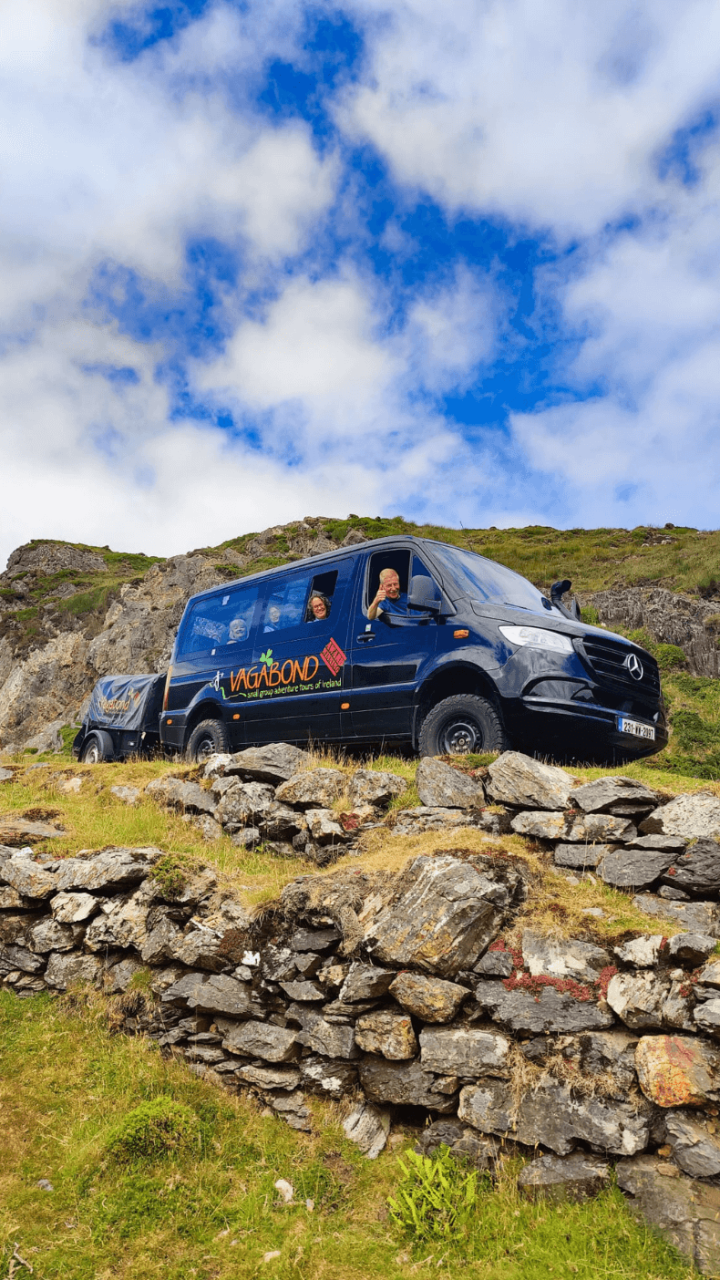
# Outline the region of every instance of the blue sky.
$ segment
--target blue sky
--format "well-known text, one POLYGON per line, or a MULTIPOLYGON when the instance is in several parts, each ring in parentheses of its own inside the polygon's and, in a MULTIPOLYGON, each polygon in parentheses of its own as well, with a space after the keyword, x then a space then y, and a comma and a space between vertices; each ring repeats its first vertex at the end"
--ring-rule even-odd
POLYGON ((397 514, 455 525, 717 525, 720 258, 718 254, 720 11, 706 0, 580 6, 573 0, 459 0, 448 8, 420 0, 303 4, 296 0, 188 0, 153 6, 92 0, 8 0, 0 20, 3 198, 0 208, 0 443, 2 450, 0 558, 30 536, 61 537, 169 554, 305 515, 397 514))

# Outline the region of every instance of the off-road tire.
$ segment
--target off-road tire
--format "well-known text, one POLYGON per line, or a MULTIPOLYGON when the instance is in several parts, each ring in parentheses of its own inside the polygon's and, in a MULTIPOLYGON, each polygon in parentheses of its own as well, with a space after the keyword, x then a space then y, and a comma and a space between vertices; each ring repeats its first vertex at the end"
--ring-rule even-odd
POLYGON ((191 763, 202 763, 214 754, 227 752, 229 746, 226 728, 222 720, 208 719, 198 723, 191 732, 185 750, 185 759, 191 763))
POLYGON ((88 764, 94 764, 113 760, 115 756, 113 740, 110 734, 101 730, 95 730, 88 735, 83 744, 80 754, 80 762, 88 764))
POLYGON ((506 750, 509 744, 507 736, 498 712, 490 701, 479 696, 467 694, 460 694, 443 699, 430 710, 422 723, 419 739, 419 755, 424 756, 493 752, 506 750))

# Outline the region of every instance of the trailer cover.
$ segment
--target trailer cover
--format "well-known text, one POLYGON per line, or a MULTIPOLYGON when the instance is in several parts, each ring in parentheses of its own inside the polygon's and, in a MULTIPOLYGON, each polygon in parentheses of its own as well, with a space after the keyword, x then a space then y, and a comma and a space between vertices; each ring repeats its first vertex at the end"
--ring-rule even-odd
POLYGON ((108 676, 100 679, 93 690, 84 723, 93 727, 129 730, 157 729, 166 675, 108 676))

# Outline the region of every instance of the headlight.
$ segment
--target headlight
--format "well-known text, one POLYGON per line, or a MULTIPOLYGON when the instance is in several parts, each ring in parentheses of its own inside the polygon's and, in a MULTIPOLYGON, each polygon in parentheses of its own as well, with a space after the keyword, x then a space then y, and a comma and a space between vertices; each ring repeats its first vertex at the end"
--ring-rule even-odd
POLYGON ((570 654, 574 651, 571 638, 555 631, 526 626, 506 626, 502 625, 498 628, 505 638, 515 645, 535 647, 565 654, 570 654))

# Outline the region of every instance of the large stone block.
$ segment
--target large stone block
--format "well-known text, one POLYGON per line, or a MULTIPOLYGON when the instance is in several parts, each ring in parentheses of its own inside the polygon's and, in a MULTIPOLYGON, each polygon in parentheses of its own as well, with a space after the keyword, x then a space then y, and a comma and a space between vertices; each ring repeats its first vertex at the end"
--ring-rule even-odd
POLYGON ((467 988, 442 980, 408 972, 404 972, 396 976, 389 989, 391 994, 406 1011, 425 1022, 434 1023, 444 1023, 452 1020, 463 1002, 470 994, 467 988))
POLYGON ((387 1108, 382 1108, 364 1100, 343 1120, 343 1129, 347 1138, 355 1144, 368 1159, 375 1159, 385 1147, 390 1130, 391 1114, 387 1108))
POLYGON ((720 1174, 720 1139, 716 1135, 707 1118, 694 1113, 681 1110, 668 1112, 665 1123, 667 1141, 672 1148, 673 1156, 679 1167, 688 1175, 695 1178, 712 1178, 720 1174))
POLYGON ((610 1168, 607 1162, 586 1153, 577 1152, 566 1156, 547 1155, 537 1158, 523 1168, 518 1177, 518 1187, 524 1197, 533 1201, 543 1200, 555 1204, 570 1202, 582 1202, 594 1197, 609 1185, 610 1168))
POLYGON ((605 856, 597 868, 598 875, 608 884, 622 888, 644 888, 654 883, 670 865, 675 854, 670 851, 640 850, 620 848, 605 856))
POLYGON ((502 982, 480 982, 475 989, 477 1003, 487 1011, 492 1019, 515 1034, 534 1035, 553 1033, 566 1033, 608 1028, 613 1025, 614 1019, 609 1010, 592 1000, 581 1000, 570 994, 559 992, 554 986, 544 986, 538 991, 519 988, 507 990, 502 982))
POLYGON ((388 771, 380 771, 365 769, 359 769, 352 776, 349 783, 348 790, 351 805, 355 808, 360 808, 366 805, 383 805, 388 803, 391 798, 402 794, 408 785, 405 779, 388 771))
POLYGON ((704 897, 716 897, 720 891, 720 845, 717 840, 710 838, 700 838, 681 853, 675 855, 672 864, 662 878, 664 883, 693 895, 704 897))
POLYGON ((310 758, 307 752, 288 744, 279 743, 247 749, 233 754, 231 762, 224 762, 223 772, 227 775, 236 775, 246 780, 277 785, 290 779, 309 763, 310 758))
POLYGON ((45 973, 45 981, 48 987, 63 990, 80 983, 95 983, 100 975, 102 970, 101 962, 96 956, 79 954, 59 954, 55 953, 50 956, 45 973))
POLYGON ((339 1000, 348 1003, 377 999, 384 996, 397 976, 395 971, 374 966, 355 960, 351 965, 338 995, 339 1000))
POLYGON ((491 1080, 477 1085, 469 1085, 461 1090, 457 1116, 481 1131, 510 1137, 528 1146, 543 1145, 559 1155, 568 1155, 580 1141, 599 1151, 622 1155, 631 1155, 646 1148, 649 1136, 648 1107, 646 1114, 629 1104, 592 1097, 576 1097, 568 1086, 555 1081, 541 1082, 535 1091, 527 1092, 517 1103, 510 1082, 491 1080))
POLYGON ((685 1107, 697 1107, 720 1100, 720 1051, 697 1036, 655 1035, 642 1037, 638 1042, 635 1055, 635 1064, 641 1089, 648 1099, 662 1108, 685 1107))
POLYGON ((570 802, 587 813, 609 811, 611 807, 619 803, 635 803, 656 805, 657 801, 657 794, 643 783, 627 777, 617 776, 597 779, 573 789, 570 796, 570 802))
POLYGON ((276 793, 277 800, 287 805, 295 806, 301 809, 328 809, 336 799, 340 797, 346 788, 348 779, 340 770, 329 768, 320 768, 295 775, 278 787, 276 793))
POLYGON ((681 837, 685 839, 711 837, 720 835, 720 799, 714 795, 702 793, 680 795, 667 804, 658 808, 640 824, 640 830, 644 833, 657 833, 681 837))
POLYGON ((237 827, 245 827, 259 823, 275 803, 274 790, 270 785, 258 782, 251 782, 244 784, 238 782, 235 786, 225 791, 217 805, 215 813, 216 820, 224 826, 229 826, 231 830, 237 827))
POLYGON ((695 1262, 702 1275, 716 1275, 720 1269, 720 1187, 695 1182, 686 1176, 672 1177, 664 1176, 667 1166, 653 1157, 640 1155, 632 1159, 620 1161, 616 1168, 618 1186, 632 1198, 631 1206, 644 1221, 657 1230, 676 1248, 695 1262))
POLYGON ((367 1057, 360 1063, 359 1070, 360 1083, 368 1098, 376 1102, 404 1105, 421 1106, 443 1113, 452 1112, 455 1108, 455 1099, 434 1091, 435 1077, 423 1069, 417 1060, 406 1062, 392 1062, 376 1057, 367 1057))
POLYGON ((601 971, 611 963, 611 957, 605 949, 579 939, 556 940, 525 929, 522 935, 522 954, 531 976, 543 975, 556 978, 572 978, 580 982, 596 982, 601 971))
POLYGON ((416 787, 422 804, 427 806, 466 809, 481 808, 485 802, 484 788, 481 781, 473 778, 460 770, 430 757, 424 757, 418 764, 416 779, 416 787))
POLYGON ((685 930, 706 934, 715 938, 720 938, 720 909, 715 902, 685 902, 669 901, 653 894, 639 894, 633 900, 633 905, 648 915, 670 921, 685 930))
POLYGON ((469 863, 462 862, 450 856, 417 857, 400 879, 401 894, 395 904, 386 908, 370 926, 365 938, 368 949, 382 962, 416 967, 424 971, 450 977, 473 964, 495 935, 501 918, 490 898, 496 897, 498 886, 469 863))
POLYGON ((510 1043, 505 1036, 469 1027, 443 1028, 425 1027, 420 1033, 421 1063, 424 1069, 438 1073, 472 1079, 507 1068, 510 1043))
POLYGON ((410 1059, 416 1056, 418 1045, 410 1016, 398 1010, 381 1010, 364 1014, 358 1018, 355 1030, 355 1042, 359 1048, 369 1053, 378 1054, 389 1060, 398 1061, 410 1059))
POLYGON ((137 884, 146 878, 155 864, 163 855, 161 850, 151 847, 112 847, 87 856, 65 859, 59 865, 55 875, 57 889, 63 891, 81 890, 98 893, 114 893, 137 884))
POLYGON ((145 794, 161 804, 171 808, 175 808, 183 812, 199 814, 213 814, 217 803, 213 795, 196 783, 170 777, 161 777, 151 781, 145 788, 145 794))
POLYGON ((486 786, 488 793, 494 800, 520 808, 532 808, 544 810, 564 809, 568 807, 570 794, 574 785, 574 779, 564 769, 544 764, 519 752, 511 751, 503 754, 489 766, 489 776, 486 786))
POLYGON ((245 1017, 252 1011, 250 984, 244 983, 225 975, 212 975, 188 973, 168 987, 162 994, 163 1003, 193 1009, 197 1012, 211 1014, 216 1013, 238 1018, 245 1017))
POLYGON ((626 973, 617 974, 609 981, 607 993, 607 1002, 616 1014, 632 1029, 660 1028, 663 1024, 663 1005, 669 993, 669 982, 658 977, 655 973, 645 972, 640 974, 626 973))
POLYGON ((103 900, 91 894, 82 892, 72 893, 61 892, 56 894, 51 900, 50 909, 54 919, 63 924, 75 924, 84 922, 90 919, 100 910, 103 900))
POLYGON ((0 883, 13 889, 23 898, 40 901, 48 898, 57 890, 56 879, 42 864, 34 862, 30 856, 23 853, 17 853, 12 856, 1 858, 0 863, 0 883))
POLYGON ((230 1052, 261 1059, 268 1062, 278 1063, 291 1061, 298 1056, 298 1036, 293 1030, 254 1020, 242 1023, 230 1030, 222 1042, 224 1048, 230 1052))

